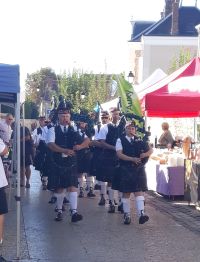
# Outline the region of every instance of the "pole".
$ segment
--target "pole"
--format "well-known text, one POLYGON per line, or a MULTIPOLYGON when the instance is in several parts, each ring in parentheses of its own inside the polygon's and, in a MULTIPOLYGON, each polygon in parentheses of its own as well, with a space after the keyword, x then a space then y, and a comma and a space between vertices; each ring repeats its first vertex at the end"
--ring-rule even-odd
POLYGON ((197 29, 198 37, 198 46, 197 53, 197 57, 200 57, 200 24, 199 24, 195 26, 196 31, 197 29))
POLYGON ((194 118, 194 140, 196 143, 197 139, 197 135, 196 132, 197 134, 196 129, 197 127, 196 122, 196 118, 194 118))
POLYGON ((22 107, 23 121, 23 153, 22 151, 23 155, 22 153, 23 157, 23 179, 25 175, 25 105, 23 102, 22 107))
POLYGON ((199 27, 198 34, 198 44, 197 57, 200 57, 200 29, 199 27))
POLYGON ((17 100, 15 113, 16 121, 16 126, 17 124, 16 131, 17 131, 15 135, 16 135, 17 149, 17 156, 16 154, 17 160, 17 193, 16 197, 17 205, 17 259, 21 258, 20 257, 20 211, 21 207, 20 184, 20 95, 21 94, 17 93, 17 100))

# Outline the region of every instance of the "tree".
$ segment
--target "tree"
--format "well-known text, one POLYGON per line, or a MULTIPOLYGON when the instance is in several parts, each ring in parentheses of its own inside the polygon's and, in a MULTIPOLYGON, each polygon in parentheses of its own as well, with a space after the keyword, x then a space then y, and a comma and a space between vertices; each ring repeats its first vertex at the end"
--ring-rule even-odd
POLYGON ((54 71, 50 68, 46 67, 48 68, 42 68, 38 71, 34 73, 30 74, 27 75, 27 77, 25 85, 25 89, 26 101, 27 99, 34 102, 38 104, 41 103, 42 100, 46 101, 50 101, 53 94, 55 94, 58 90, 58 81, 57 76, 54 71))
POLYGON ((78 71, 79 70, 75 70, 70 74, 65 72, 57 77, 59 80, 59 94, 64 95, 65 99, 71 101, 73 105, 73 109, 76 113, 82 109, 89 111, 93 110, 98 100, 101 103, 108 101, 110 99, 111 75, 100 74, 96 74, 78 71), (84 93, 85 98, 83 99, 81 98, 84 93))
POLYGON ((104 74, 96 74, 85 72, 78 70, 73 70, 72 73, 64 71, 62 74, 56 75, 54 71, 50 68, 41 68, 41 70, 31 74, 27 75, 26 86, 26 100, 31 101, 39 105, 44 101, 50 101, 53 95, 58 98, 59 95, 63 95, 65 99, 70 101, 73 105, 73 111, 77 112, 83 109, 90 111, 92 111, 98 101, 101 103, 108 101, 111 97, 111 90, 112 76, 104 74), (81 99, 83 93, 85 96, 85 100, 81 99))
POLYGON ((39 115, 39 113, 38 109, 37 104, 29 100, 28 100, 24 102, 26 103, 24 105, 25 109, 25 119, 37 119, 39 115))

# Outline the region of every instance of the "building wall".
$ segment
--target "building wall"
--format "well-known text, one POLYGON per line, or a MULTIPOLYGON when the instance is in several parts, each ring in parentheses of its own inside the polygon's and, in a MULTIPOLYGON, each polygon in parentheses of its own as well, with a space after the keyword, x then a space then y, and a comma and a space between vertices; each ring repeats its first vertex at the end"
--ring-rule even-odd
POLYGON ((177 58, 178 60, 181 49, 188 50, 193 58, 197 54, 198 42, 198 37, 172 37, 174 36, 167 37, 150 37, 144 36, 142 39, 142 49, 143 47, 142 57, 143 63, 138 70, 142 71, 142 79, 143 81, 154 72, 157 68, 161 68, 164 72, 169 73, 169 70, 172 65, 173 59, 177 58))

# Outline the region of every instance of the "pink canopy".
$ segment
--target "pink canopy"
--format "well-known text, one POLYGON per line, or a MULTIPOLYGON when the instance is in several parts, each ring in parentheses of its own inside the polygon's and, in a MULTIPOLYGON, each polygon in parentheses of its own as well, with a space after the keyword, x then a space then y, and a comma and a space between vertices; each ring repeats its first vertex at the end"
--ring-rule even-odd
POLYGON ((147 116, 152 117, 178 117, 196 117, 200 115, 200 78, 197 77, 195 81, 195 88, 194 85, 194 81, 192 81, 192 76, 200 76, 200 58, 194 58, 188 63, 171 74, 148 88, 148 93, 143 97, 142 101, 142 105, 147 113, 147 116))

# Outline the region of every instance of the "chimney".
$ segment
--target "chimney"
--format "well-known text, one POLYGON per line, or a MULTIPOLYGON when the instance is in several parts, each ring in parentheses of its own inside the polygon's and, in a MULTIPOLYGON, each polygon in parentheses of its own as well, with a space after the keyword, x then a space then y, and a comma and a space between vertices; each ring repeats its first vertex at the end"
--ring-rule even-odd
POLYGON ((165 17, 172 13, 172 5, 174 1, 175 0, 165 0, 165 3, 164 16, 165 17))
POLYGON ((179 19, 179 1, 181 0, 174 0, 172 4, 172 20, 171 31, 171 35, 178 35, 179 31, 179 25, 178 21, 179 19))

